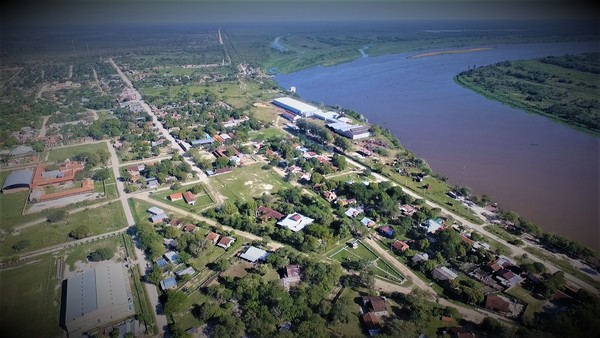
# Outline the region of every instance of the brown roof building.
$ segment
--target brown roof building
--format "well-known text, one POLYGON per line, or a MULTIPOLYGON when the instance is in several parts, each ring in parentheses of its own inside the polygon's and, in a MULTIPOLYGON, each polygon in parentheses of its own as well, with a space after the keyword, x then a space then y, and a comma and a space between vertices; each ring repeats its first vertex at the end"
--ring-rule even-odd
POLYGON ((490 310, 507 313, 509 312, 509 302, 504 299, 503 298, 493 294, 488 294, 486 297, 485 304, 485 308, 490 310))

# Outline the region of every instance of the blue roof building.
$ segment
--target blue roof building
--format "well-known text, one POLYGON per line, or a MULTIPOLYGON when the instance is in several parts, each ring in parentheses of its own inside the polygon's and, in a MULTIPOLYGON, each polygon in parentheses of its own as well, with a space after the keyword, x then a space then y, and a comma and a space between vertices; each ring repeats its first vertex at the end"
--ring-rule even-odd
POLYGON ((378 229, 378 231, 383 235, 387 237, 392 237, 394 234, 394 229, 389 226, 384 226, 378 229))
POLYGON ((166 290, 174 288, 178 287, 177 286, 177 285, 175 277, 170 277, 166 279, 165 279, 160 282, 160 286, 162 290, 166 290))

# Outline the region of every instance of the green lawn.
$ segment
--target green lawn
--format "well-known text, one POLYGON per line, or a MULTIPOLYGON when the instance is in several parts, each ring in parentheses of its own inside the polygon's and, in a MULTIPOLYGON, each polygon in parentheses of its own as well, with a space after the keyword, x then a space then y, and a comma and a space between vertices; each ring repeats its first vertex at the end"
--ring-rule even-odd
POLYGON ((528 291, 524 289, 520 286, 515 286, 506 292, 507 294, 512 296, 518 299, 527 305, 523 314, 524 317, 533 318, 534 313, 538 312, 543 311, 543 306, 545 301, 533 297, 528 291))
POLYGON ((280 129, 275 127, 268 127, 270 128, 263 129, 259 131, 251 131, 247 134, 252 138, 256 138, 258 135, 262 135, 262 139, 269 139, 272 137, 279 136, 283 136, 284 132, 280 129))
POLYGON ((5 240, 0 247, 0 256, 5 257, 20 253, 36 250, 49 246, 67 242, 73 240, 68 237, 69 232, 81 225, 85 225, 89 227, 93 235, 96 235, 117 230, 127 225, 119 202, 114 202, 97 208, 93 208, 69 215, 66 222, 59 224, 41 223, 22 230, 18 235, 14 235, 10 234, 4 235, 5 240), (13 244, 26 239, 30 244, 24 250, 17 252, 13 249, 13 244))
POLYGON ((355 249, 351 248, 346 244, 338 246, 335 250, 332 250, 329 257, 342 262, 348 259, 353 260, 364 259, 372 263, 376 275, 393 281, 402 282, 405 278, 400 274, 396 270, 380 257, 370 250, 360 241, 358 247, 355 249))
POLYGON ((274 194, 282 188, 289 186, 289 183, 284 182, 279 175, 270 170, 263 170, 261 164, 253 165, 235 168, 232 172, 212 177, 209 180, 212 187, 216 189, 224 196, 233 200, 239 199, 246 200, 250 197, 258 197, 265 193, 274 194))
POLYGON ((99 143, 79 145, 61 148, 55 149, 51 149, 48 157, 48 161, 61 162, 68 158, 72 158, 72 157, 85 152, 90 153, 98 152, 100 150, 104 150, 108 151, 106 143, 103 142, 99 143))
POLYGON ((2 327, 2 331, 13 337, 57 337, 62 335, 63 331, 59 326, 60 311, 61 281, 56 279, 56 260, 48 254, 37 258, 32 263, 20 265, 10 269, 0 270, 0 283, 1 287, 0 308, 2 327))

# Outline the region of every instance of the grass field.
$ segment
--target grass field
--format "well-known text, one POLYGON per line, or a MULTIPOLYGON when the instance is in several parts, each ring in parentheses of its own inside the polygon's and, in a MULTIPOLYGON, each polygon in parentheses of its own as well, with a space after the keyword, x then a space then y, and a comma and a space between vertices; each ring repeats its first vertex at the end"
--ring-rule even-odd
POLYGON ((21 192, 8 194, 0 194, 0 230, 9 231, 15 226, 30 221, 46 217, 42 214, 31 214, 23 216, 22 212, 29 194, 29 191, 25 191, 21 192))
POLYGON ((209 180, 212 187, 216 189, 224 196, 232 200, 239 199, 246 200, 250 197, 258 197, 265 193, 273 194, 282 188, 289 186, 289 183, 284 182, 281 177, 270 170, 263 170, 261 164, 253 165, 235 168, 232 172, 212 177, 209 180))
POLYGON ((251 131, 247 134, 252 138, 255 138, 260 135, 260 138, 265 140, 275 136, 282 136, 286 134, 280 129, 275 127, 272 127, 258 131, 251 131))
POLYGON ((381 258, 370 250, 361 241, 356 249, 350 248, 346 243, 333 250, 333 253, 328 257, 342 262, 346 260, 354 260, 363 259, 369 261, 375 269, 375 274, 380 277, 386 278, 386 279, 398 282, 402 282, 405 278, 400 274, 381 258))
POLYGON ((108 153, 108 149, 105 142, 99 142, 101 143, 88 144, 72 146, 62 148, 52 149, 49 151, 48 161, 55 162, 63 162, 66 158, 71 158, 79 154, 87 152, 88 153, 92 153, 96 152, 100 150, 106 150, 108 153))
POLYGON ((60 309, 60 290, 61 281, 56 280, 56 260, 48 254, 40 257, 30 263, 17 266, 0 272, 1 298, 0 296, 1 331, 13 337, 56 337, 63 335, 63 330, 59 327, 60 309))
POLYGON ((69 215, 66 222, 57 224, 41 223, 22 230, 18 235, 8 234, 4 236, 4 241, 0 247, 0 256, 5 257, 20 253, 36 250, 53 245, 68 242, 71 240, 68 236, 69 232, 81 225, 87 225, 94 236, 95 235, 117 230, 126 225, 124 214, 118 202, 114 202, 97 208, 93 208, 69 215), (30 242, 29 246, 18 252, 13 249, 13 245, 18 242, 25 240, 30 242))

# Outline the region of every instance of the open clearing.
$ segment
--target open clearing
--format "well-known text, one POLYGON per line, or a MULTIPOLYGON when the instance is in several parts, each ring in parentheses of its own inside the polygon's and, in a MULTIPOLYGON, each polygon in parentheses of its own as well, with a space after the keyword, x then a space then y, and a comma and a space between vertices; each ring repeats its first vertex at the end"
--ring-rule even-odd
POLYGON ((275 193, 284 187, 289 186, 289 184, 285 182, 277 175, 270 170, 266 170, 262 169, 262 165, 258 164, 243 167, 235 168, 232 172, 212 177, 209 180, 212 186, 216 189, 224 196, 234 200, 239 198, 246 201, 251 197, 258 197, 265 193, 271 194, 275 193))

